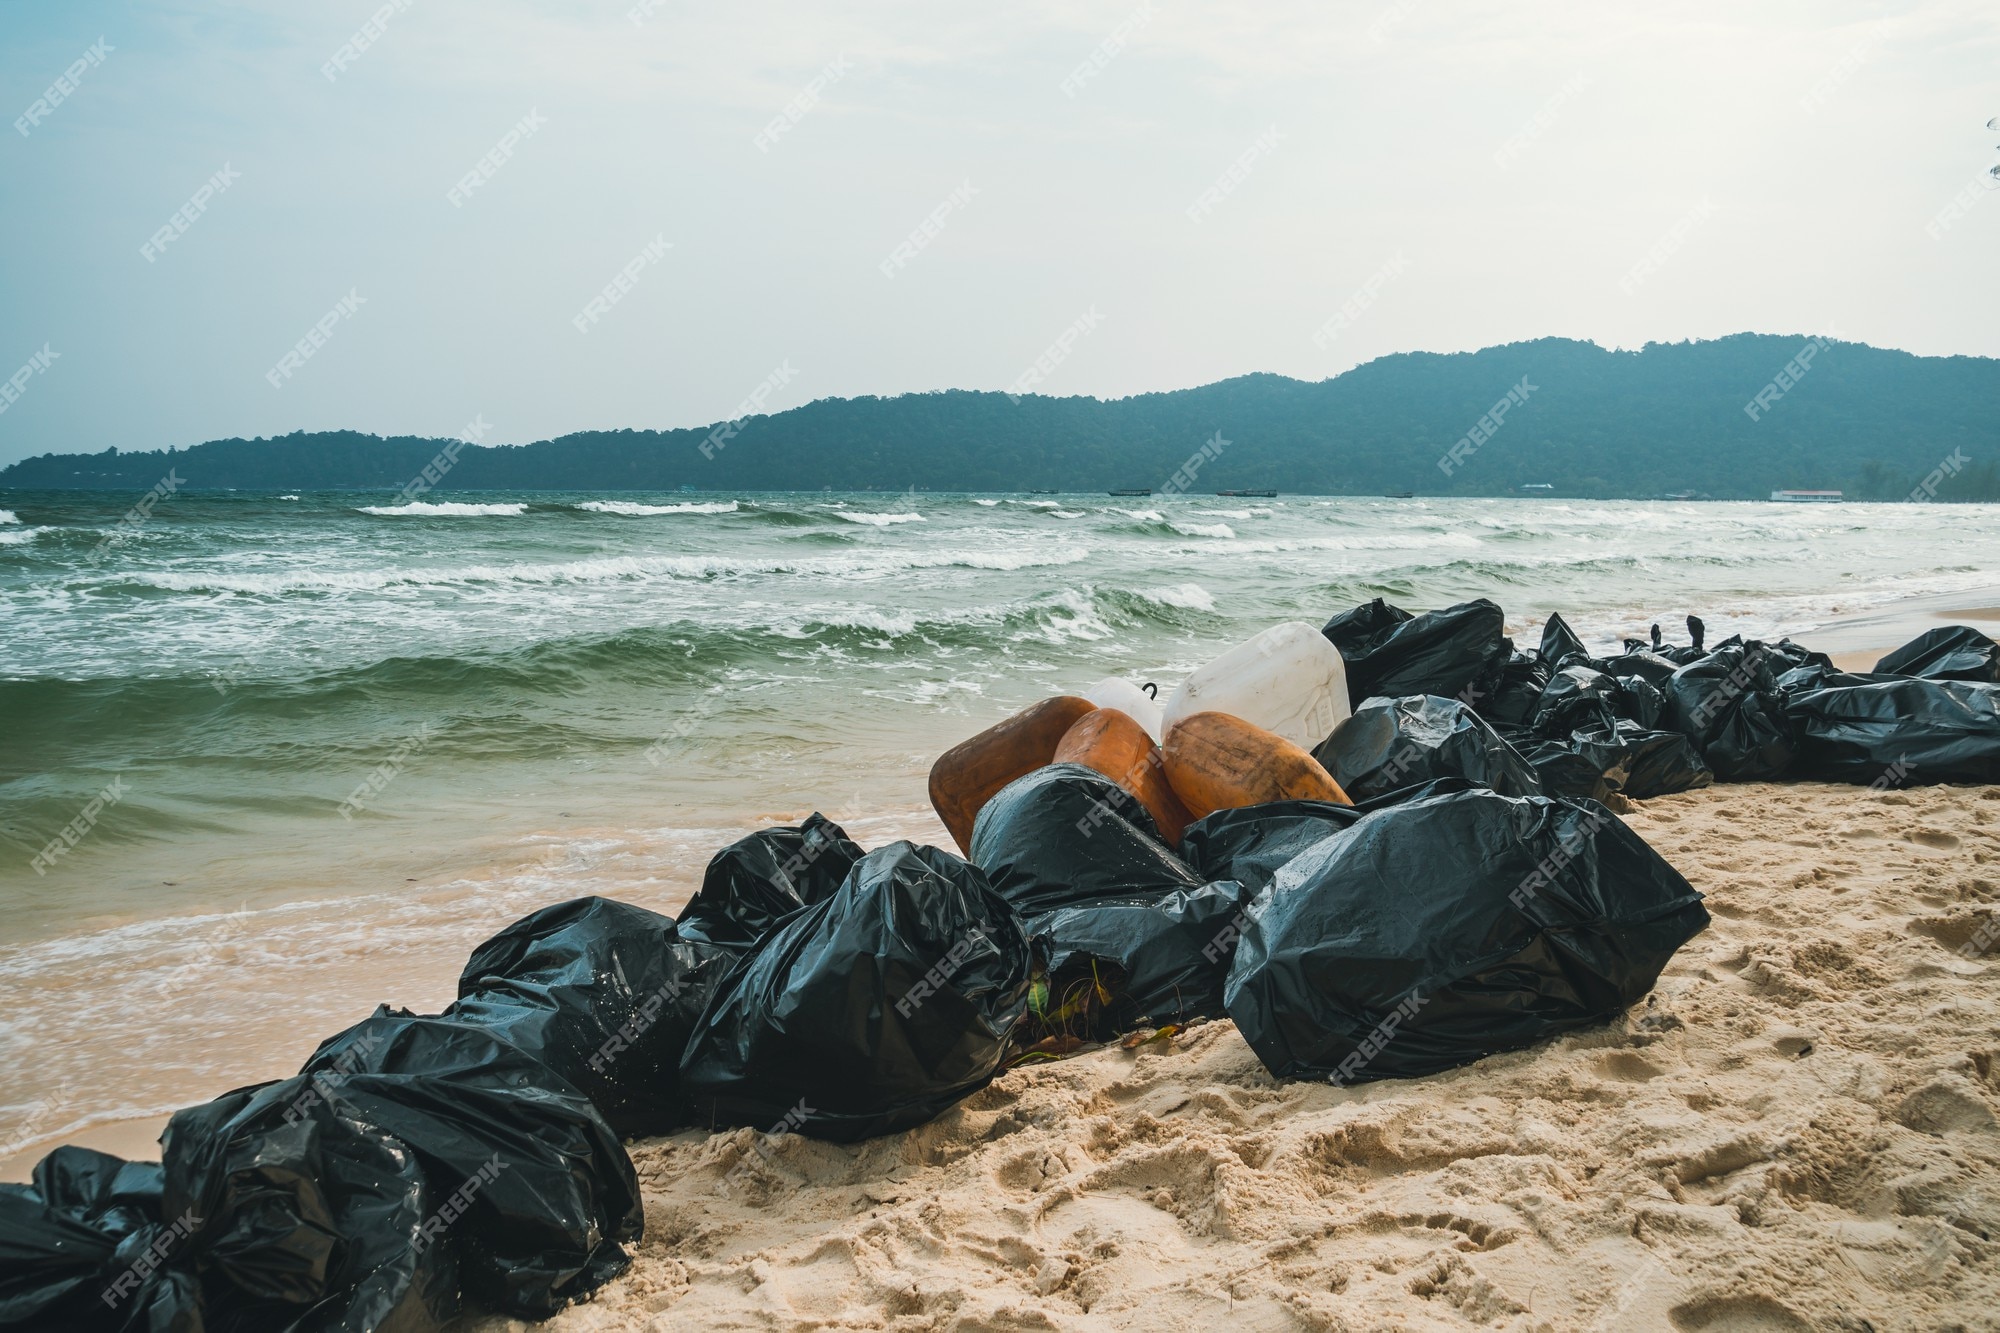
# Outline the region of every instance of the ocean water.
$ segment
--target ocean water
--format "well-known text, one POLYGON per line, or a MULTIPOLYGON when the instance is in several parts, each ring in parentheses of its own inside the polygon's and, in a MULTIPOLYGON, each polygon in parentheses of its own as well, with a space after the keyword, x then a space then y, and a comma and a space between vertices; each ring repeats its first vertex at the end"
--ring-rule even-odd
POLYGON ((1699 612, 1712 634, 1806 635, 1816 626, 1915 596, 1975 595, 2000 581, 2000 533, 1983 507, 1360 499, 889 494, 489 495, 410 505, 389 494, 177 494, 134 529, 119 524, 135 496, 0 493, 0 1069, 0 1159, 99 1123, 161 1113, 294 1068, 316 1043, 380 1003, 442 1005, 471 946, 521 913, 583 893, 606 893, 672 911, 716 848, 758 824, 823 809, 871 846, 902 836, 945 841, 925 798, 924 775, 937 752, 1035 698, 1118 673, 1170 687, 1203 660, 1278 620, 1323 618, 1376 595, 1414 610, 1491 596, 1528 643, 1553 609, 1598 647, 1699 612), (66 827, 82 837, 53 862, 33 862, 66 827))

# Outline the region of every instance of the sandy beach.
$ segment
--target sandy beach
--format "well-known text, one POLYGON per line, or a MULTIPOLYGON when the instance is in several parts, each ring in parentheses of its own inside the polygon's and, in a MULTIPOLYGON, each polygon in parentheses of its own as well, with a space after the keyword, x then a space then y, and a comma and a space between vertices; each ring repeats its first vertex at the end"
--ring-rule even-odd
MULTIPOLYGON (((1669 966, 1653 996, 1614 1025, 1433 1077, 1343 1089, 1273 1081, 1226 1021, 1200 1025, 1168 1040, 1017 1070, 922 1130, 849 1148, 780 1135, 728 1191, 722 1182, 755 1152, 755 1132, 688 1133, 632 1147, 647 1194, 647 1234, 630 1273, 545 1326, 555 1333, 695 1328, 1100 1329, 1964 1329, 2000 1327, 2000 948, 1969 959, 1959 949, 2000 918, 2000 788, 1921 788, 1898 793, 1812 784, 1722 786, 1633 804, 1624 817, 1707 894, 1715 922, 1669 966)), ((487 1318, 469 1324, 484 1333, 523 1325, 487 1318)))

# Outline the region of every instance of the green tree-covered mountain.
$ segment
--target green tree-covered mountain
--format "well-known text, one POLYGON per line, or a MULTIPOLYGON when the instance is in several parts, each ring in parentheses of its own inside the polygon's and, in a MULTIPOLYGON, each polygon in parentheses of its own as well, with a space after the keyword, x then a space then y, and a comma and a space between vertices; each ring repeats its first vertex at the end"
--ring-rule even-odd
MULTIPOLYGON (((1763 498, 1777 488, 1839 488, 1858 498, 1903 498, 1946 459, 1968 461, 1938 489, 1940 499, 2000 499, 2000 359, 1930 357, 1807 336, 1747 335, 1613 352, 1585 342, 1550 338, 1449 355, 1414 353, 1385 357, 1318 384, 1258 373, 1197 388, 1108 401, 961 391, 826 400, 740 422, 733 436, 709 428, 578 433, 521 447, 463 447, 438 490, 798 489, 1081 490, 1163 486, 1218 433, 1228 444, 1199 470, 1189 490, 1268 487, 1291 493, 1497 495, 1534 483, 1571 497, 1639 497, 1686 491, 1722 498, 1763 498), (1448 472, 1438 464, 1512 388, 1526 400, 1448 472), (1814 348, 1803 376, 1785 369, 1810 344, 1814 348), (1773 385, 1755 419, 1744 407, 1773 385)), ((444 440, 325 432, 215 441, 184 450, 31 457, 0 472, 0 487, 146 489, 172 468, 191 489, 403 488, 439 452, 444 440)))

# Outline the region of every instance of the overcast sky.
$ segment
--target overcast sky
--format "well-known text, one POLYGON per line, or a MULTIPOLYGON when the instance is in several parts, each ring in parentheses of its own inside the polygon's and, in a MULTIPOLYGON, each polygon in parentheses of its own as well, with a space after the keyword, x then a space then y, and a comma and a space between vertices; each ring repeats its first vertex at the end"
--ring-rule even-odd
POLYGON ((1454 351, 1555 334, 1626 346, 1747 331, 1822 332, 1926 354, 2000 354, 2000 199, 1966 192, 2000 159, 2000 13, 1992 1, 1608 4, 1601 0, 1321 0, 732 3, 347 0, 199 4, 0 0, 0 383, 27 369, 0 417, 0 463, 47 451, 142 448, 325 427, 449 436, 480 417, 508 444, 586 428, 687 426, 728 417, 762 384, 772 410, 827 396, 1015 385, 1043 357, 1039 392, 1117 396, 1265 370, 1315 380, 1398 350, 1454 351))

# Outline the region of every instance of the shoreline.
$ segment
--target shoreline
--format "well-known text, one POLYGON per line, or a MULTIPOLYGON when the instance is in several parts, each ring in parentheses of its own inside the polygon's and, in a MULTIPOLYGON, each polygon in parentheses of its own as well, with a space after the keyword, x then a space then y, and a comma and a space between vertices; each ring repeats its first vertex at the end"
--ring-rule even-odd
MULTIPOLYGON (((377 999, 417 1008, 447 1004, 463 951, 535 906, 592 891, 630 898, 657 910, 674 911, 694 888, 711 848, 688 845, 681 856, 636 879, 594 864, 588 852, 579 861, 573 852, 533 868, 545 872, 548 882, 478 920, 480 890, 498 882, 509 870, 496 847, 483 872, 417 888, 415 896, 444 895, 468 900, 446 911, 452 943, 432 945, 398 967, 372 967, 338 955, 331 965, 306 963, 329 991, 355 992, 344 1019, 302 1038, 287 1030, 273 1048, 236 1070, 241 1082, 288 1076, 319 1039, 368 1013, 377 999)), ((1927 596, 1840 619, 1796 635, 1810 647, 1827 652, 1843 670, 1866 671, 1886 652, 1929 628, 1958 621, 1979 624, 2000 619, 2000 587, 1978 594, 1958 593, 1927 596)), ((14 1127, 0 1143, 0 1180, 24 1181, 36 1159, 64 1141, 136 1158, 157 1158, 157 1136, 168 1114, 129 1116, 112 1112, 78 1128, 63 1128, 84 1117, 63 1114, 59 1086, 37 1132, 14 1127)), ((876 815, 827 810, 870 846, 901 836, 950 845, 928 809, 876 815)), ((618 835, 633 840, 639 830, 583 827, 546 835, 596 847, 618 835)), ((786 810, 746 816, 742 830, 700 829, 718 846, 754 825, 799 817, 807 812, 786 810)), ((201 950, 192 966, 236 967, 235 944, 228 951, 201 950)), ((189 989, 171 1000, 199 997, 213 981, 174 982, 189 989)), ((224 1089, 220 1085, 183 1103, 189 1105, 224 1089)), ((661 843, 639 840, 657 859, 661 843)), ((199 1033, 187 1032, 185 1041, 200 1041, 199 1033)))
POLYGON ((1832 656, 1848 670, 1844 663, 1872 653, 1868 664, 1927 630, 1954 623, 1969 623, 1984 630, 1984 623, 2000 620, 2000 586, 1986 589, 1916 596, 1884 607, 1841 617, 1819 628, 1805 632, 1800 642, 1832 656))
MULTIPOLYGON (((222 908, 200 916, 141 919, 76 936, 100 945, 124 933, 125 950, 108 958, 82 949, 61 960, 72 972, 42 980, 65 989, 104 985, 103 973, 117 973, 126 1014, 115 1058, 122 1068, 142 1068, 149 1096, 131 1094, 132 1077, 118 1084, 124 1102, 172 1108, 144 1114, 78 1112, 69 1102, 86 1075, 47 1077, 27 1096, 27 1126, 0 1125, 0 1182, 25 1183, 40 1156, 66 1142, 133 1160, 159 1160, 158 1136, 173 1113, 234 1088, 291 1076, 323 1039, 368 1016, 379 1003, 433 1013, 452 1002, 459 973, 474 947, 532 910, 595 893, 673 915, 686 905, 714 851, 759 827, 802 821, 812 808, 764 806, 743 815, 738 826, 653 829, 583 826, 530 835, 509 855, 496 854, 475 871, 398 895, 384 890, 356 899, 309 898, 253 908, 245 926, 222 908), (219 1047, 228 1063, 211 1077, 168 1066, 219 1047), (258 1008, 281 997, 295 1007, 273 1017, 258 1008), (201 926, 165 940, 154 938, 166 927, 201 926), (356 909, 377 914, 356 922, 356 909), (153 971, 128 978, 142 964, 153 971)), ((950 847, 949 835, 930 809, 863 813, 830 803, 824 812, 870 848, 902 838, 950 847)), ((103 1042, 102 1022, 65 1011, 56 1021, 77 1024, 78 1037, 103 1042)), ((63 1049, 66 1033, 39 1038, 63 1049)))

